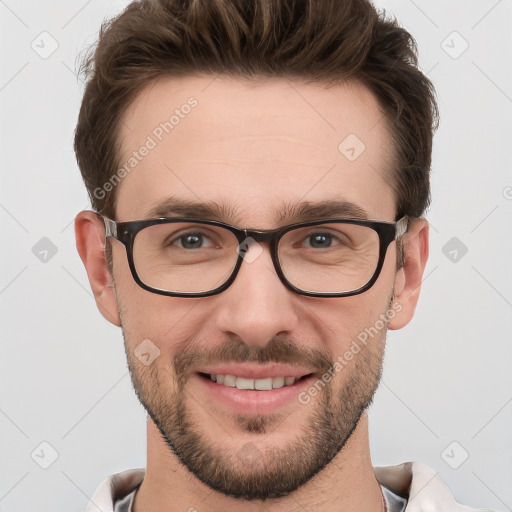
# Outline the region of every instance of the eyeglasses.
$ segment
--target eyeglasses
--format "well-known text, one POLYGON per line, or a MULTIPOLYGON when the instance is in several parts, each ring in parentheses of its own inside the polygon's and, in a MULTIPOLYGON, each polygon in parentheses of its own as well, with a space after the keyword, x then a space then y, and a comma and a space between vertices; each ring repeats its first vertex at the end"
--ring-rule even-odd
POLYGON ((381 271, 389 244, 406 233, 409 227, 409 219, 406 215, 395 223, 347 218, 325 219, 298 223, 271 230, 241 229, 218 221, 189 218, 159 218, 119 223, 98 214, 104 220, 106 237, 112 237, 124 244, 133 279, 144 289, 162 295, 180 297, 206 297, 220 293, 228 288, 234 281, 243 261, 251 263, 255 253, 262 250, 258 243, 268 244, 276 273, 287 288, 301 295, 317 297, 344 297, 363 293, 375 283, 381 271))

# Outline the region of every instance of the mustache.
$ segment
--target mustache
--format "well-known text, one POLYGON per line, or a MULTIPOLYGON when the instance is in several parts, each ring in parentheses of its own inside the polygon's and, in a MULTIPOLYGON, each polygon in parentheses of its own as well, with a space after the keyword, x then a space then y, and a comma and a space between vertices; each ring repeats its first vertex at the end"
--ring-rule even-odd
POLYGON ((195 368, 208 364, 243 363, 251 362, 260 364, 273 363, 279 363, 294 366, 306 366, 314 372, 325 373, 334 364, 329 354, 319 349, 302 346, 289 337, 275 335, 265 346, 249 346, 239 337, 233 336, 217 347, 207 343, 202 344, 190 339, 183 342, 183 347, 176 352, 173 361, 174 372, 180 386, 184 385, 187 377, 195 368))

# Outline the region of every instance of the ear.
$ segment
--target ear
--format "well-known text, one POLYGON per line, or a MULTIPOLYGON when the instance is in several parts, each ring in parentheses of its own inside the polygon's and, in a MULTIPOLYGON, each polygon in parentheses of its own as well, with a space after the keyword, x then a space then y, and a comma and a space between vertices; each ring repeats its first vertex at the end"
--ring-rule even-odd
POLYGON ((112 277, 109 272, 105 255, 105 228, 103 222, 94 211, 82 211, 77 216, 75 220, 75 229, 76 245, 81 259, 86 269, 91 288, 93 292, 98 309, 107 320, 116 326, 120 326, 120 322, 112 277))
POLYGON ((405 262, 404 266, 397 272, 395 280, 394 297, 394 304, 400 305, 400 308, 394 308, 397 313, 393 318, 389 320, 388 328, 392 330, 401 328, 408 324, 413 316, 419 297, 424 270, 426 265, 429 253, 429 225, 425 218, 411 219, 408 232, 404 235, 403 242, 403 246, 405 262))

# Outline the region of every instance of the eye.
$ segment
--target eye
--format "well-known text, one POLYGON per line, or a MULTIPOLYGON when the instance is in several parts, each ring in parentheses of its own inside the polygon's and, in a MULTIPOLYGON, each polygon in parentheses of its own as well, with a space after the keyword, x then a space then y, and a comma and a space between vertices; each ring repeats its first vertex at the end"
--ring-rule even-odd
POLYGON ((312 248, 317 249, 323 249, 331 247, 333 245, 344 245, 344 243, 339 237, 328 232, 315 232, 308 235, 304 238, 303 242, 306 242, 306 245, 301 245, 303 246, 312 248))
POLYGON ((315 248, 325 248, 330 246, 332 242, 332 236, 327 233, 316 233, 309 236, 305 240, 309 241, 309 246, 315 248))
POLYGON ((172 241, 170 245, 177 245, 183 249, 199 249, 209 247, 213 247, 214 245, 210 238, 202 233, 198 232, 188 232, 177 237, 172 241))

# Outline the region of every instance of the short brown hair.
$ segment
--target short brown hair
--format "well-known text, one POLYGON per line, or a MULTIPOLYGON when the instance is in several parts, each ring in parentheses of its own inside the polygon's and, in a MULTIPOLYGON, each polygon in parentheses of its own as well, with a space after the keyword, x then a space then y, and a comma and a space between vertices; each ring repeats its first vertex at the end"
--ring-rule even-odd
POLYGON ((393 19, 376 10, 369 0, 139 0, 131 3, 120 15, 103 23, 97 45, 89 51, 81 66, 86 85, 75 134, 74 147, 79 167, 94 209, 115 219, 115 186, 109 193, 95 194, 118 171, 120 164, 118 132, 122 115, 139 92, 152 81, 163 76, 183 76, 195 74, 223 74, 245 78, 279 77, 330 84, 349 79, 361 82, 373 92, 386 115, 395 151, 393 167, 388 180, 394 189, 397 219, 405 214, 419 218, 430 203, 430 171, 433 133, 438 123, 438 112, 433 85, 418 68, 416 43, 412 36, 393 19))

